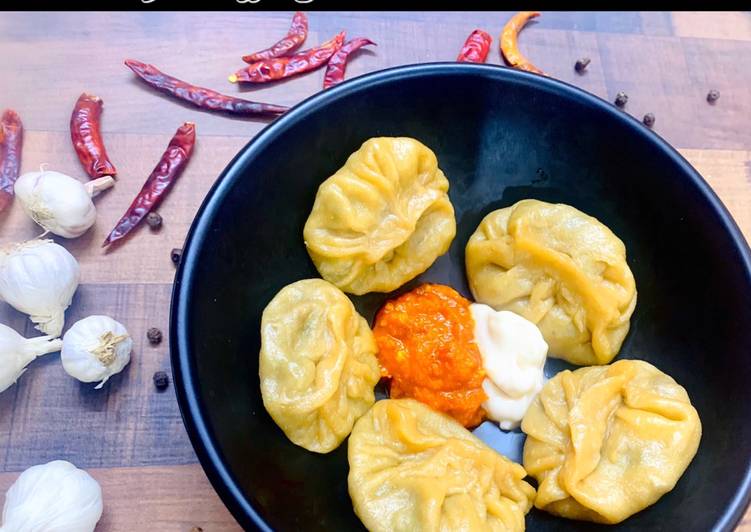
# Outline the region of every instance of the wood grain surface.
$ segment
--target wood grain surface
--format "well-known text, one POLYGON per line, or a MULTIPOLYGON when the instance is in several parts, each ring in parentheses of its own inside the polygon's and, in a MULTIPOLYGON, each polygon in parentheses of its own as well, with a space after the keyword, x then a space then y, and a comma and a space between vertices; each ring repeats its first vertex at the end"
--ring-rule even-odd
MULTIPOLYGON (((62 242, 82 264, 82 283, 66 316, 67 324, 93 313, 111 315, 125 324, 136 341, 131 365, 97 391, 66 376, 55 353, 36 360, 18 383, 0 396, 0 489, 6 489, 24 468, 53 459, 67 459, 88 470, 102 483, 106 512, 97 530, 105 532, 141 530, 184 531, 199 527, 208 532, 240 530, 204 476, 184 430, 172 387, 158 394, 151 381, 154 371, 169 370, 168 341, 155 347, 148 344, 144 331, 154 326, 166 331, 174 268, 169 257, 170 250, 181 245, 195 213, 211 185, 237 151, 268 122, 210 114, 173 101, 143 85, 121 62, 130 57, 154 64, 178 77, 231 94, 241 92, 248 98, 292 105, 320 91, 323 71, 250 91, 227 83, 226 76, 241 66, 240 55, 266 46, 284 34, 289 25, 290 13, 4 13, 0 14, 0 106, 17 109, 26 127, 23 172, 42 165, 84 178, 71 146, 68 125, 72 105, 83 90, 104 98, 103 130, 108 150, 119 171, 118 185, 97 199, 97 226, 79 239, 62 242), (197 123, 198 145, 190 165, 160 209, 165 225, 156 233, 144 227, 120 249, 106 254, 99 246, 153 168, 175 129, 185 120, 197 123)), ((697 168, 729 208, 747 238, 751 236, 751 13, 581 13, 549 12, 523 30, 520 49, 549 74, 611 101, 623 89, 630 97, 626 111, 639 118, 648 111, 656 115, 655 129, 697 168), (575 73, 573 63, 583 55, 593 59, 585 75, 575 73), (705 96, 712 87, 722 93, 716 105, 707 104, 705 96)), ((347 68, 348 77, 396 65, 454 59, 466 36, 477 26, 497 36, 511 12, 433 13, 311 12, 309 43, 321 42, 344 28, 350 36, 368 36, 379 45, 358 55, 347 68)), ((17 204, 0 216, 0 244, 30 238, 40 233, 17 204)), ((29 336, 36 334, 26 317, 0 303, 0 321, 29 336)), ((738 530, 751 531, 751 516, 746 515, 738 530)), ((494 46, 488 61, 500 63, 499 50, 494 46)))

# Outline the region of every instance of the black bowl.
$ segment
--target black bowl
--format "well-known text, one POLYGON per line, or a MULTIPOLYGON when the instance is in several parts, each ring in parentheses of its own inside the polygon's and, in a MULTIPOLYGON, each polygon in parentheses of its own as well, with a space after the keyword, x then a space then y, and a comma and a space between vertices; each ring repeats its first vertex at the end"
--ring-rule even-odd
MULTIPOLYGON (((370 136, 413 136, 434 150, 451 184, 449 194, 457 212, 458 232, 449 252, 408 287, 427 281, 449 284, 469 297, 463 264, 466 240, 486 213, 525 198, 567 203, 601 220, 625 242, 639 295, 631 329, 619 358, 645 358, 685 386, 703 421, 703 434, 698 454, 674 489, 651 507, 609 530, 687 530, 732 529, 748 504, 751 470, 751 254, 743 237, 722 204, 696 171, 672 148, 643 125, 609 103, 559 81, 490 65, 429 64, 396 68, 360 77, 306 100, 255 137, 229 165, 204 202, 191 229, 175 283, 171 318, 172 362, 178 398, 190 439, 211 482, 239 522, 247 528, 341 531, 362 529, 348 497, 346 443, 328 455, 316 455, 290 443, 263 408, 258 380, 259 327, 262 310, 278 290, 290 282, 318 276, 303 246, 302 231, 319 183, 333 173, 370 136)), ((523 435, 519 432, 504 433, 486 422, 475 432, 503 453, 519 461, 523 435)), ((594 525, 559 519, 533 509, 526 521, 530 530, 595 529, 594 525)), ((368 320, 388 295, 372 294, 352 299, 368 320)), ((552 360, 547 369, 549 375, 565 365, 552 360)))

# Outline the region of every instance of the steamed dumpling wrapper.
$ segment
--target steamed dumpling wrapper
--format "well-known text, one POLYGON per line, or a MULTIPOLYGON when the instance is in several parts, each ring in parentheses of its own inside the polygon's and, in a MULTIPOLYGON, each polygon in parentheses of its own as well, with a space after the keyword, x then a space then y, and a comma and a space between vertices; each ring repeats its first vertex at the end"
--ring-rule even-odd
POLYGON ((522 429, 527 435, 524 450, 523 463, 528 473, 538 480, 539 486, 535 503, 536 507, 559 516, 602 523, 617 523, 652 504, 672 489, 696 454, 701 436, 701 422, 685 390, 670 377, 645 361, 621 360, 611 365, 581 368, 573 372, 567 370, 558 374, 546 384, 527 412, 522 423, 522 429))
POLYGON ((537 324, 550 348, 549 356, 561 358, 578 365, 595 365, 608 363, 616 356, 628 331, 637 296, 634 278, 626 260, 626 250, 622 241, 598 220, 570 206, 533 200, 523 200, 510 207, 494 211, 484 218, 468 242, 466 249, 466 265, 469 284, 475 299, 496 309, 512 311, 537 324))
POLYGON ((335 449, 351 431, 355 421, 368 410, 375 400, 374 388, 380 377, 375 340, 366 320, 358 314, 348 297, 333 285, 321 279, 310 279, 296 282, 285 287, 274 297, 263 312, 261 327, 261 348, 259 364, 262 398, 267 411, 292 442, 311 451, 325 453, 335 449))
POLYGON ((305 246, 321 276, 346 292, 359 295, 371 292, 389 292, 399 287, 429 268, 438 256, 446 252, 456 233, 454 211, 448 196, 449 182, 438 167, 435 154, 416 139, 383 137, 370 139, 348 158, 344 166, 319 186, 312 211, 304 227, 305 246))
POLYGON ((527 476, 524 468, 494 451, 449 416, 434 411, 422 403, 411 399, 380 400, 355 425, 348 443, 349 472, 348 485, 355 512, 370 531, 398 532, 429 531, 522 531, 525 527, 524 516, 531 509, 535 489, 523 480, 527 476))

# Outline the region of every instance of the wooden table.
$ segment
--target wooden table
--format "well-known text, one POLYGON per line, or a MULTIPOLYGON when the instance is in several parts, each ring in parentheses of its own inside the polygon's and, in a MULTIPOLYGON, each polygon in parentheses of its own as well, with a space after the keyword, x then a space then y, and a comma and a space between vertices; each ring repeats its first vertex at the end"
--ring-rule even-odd
MULTIPOLYGON (((136 342, 131 365, 98 391, 65 375, 56 354, 36 360, 18 383, 0 396, 0 487, 3 491, 27 467, 61 457, 89 470, 103 485, 106 509, 98 530, 129 532, 135 530, 186 531, 198 525, 208 532, 233 531, 239 528, 208 483, 185 434, 173 389, 157 394, 151 379, 156 370, 170 370, 167 341, 155 348, 146 341, 146 328, 157 326, 166 332, 174 268, 169 258, 171 248, 180 247, 195 213, 210 185, 236 152, 264 126, 265 122, 208 114, 171 101, 142 85, 121 62, 128 57, 150 62, 179 77, 232 94, 237 90, 225 77, 241 66, 240 56, 274 41, 288 29, 289 13, 114 13, 0 14, 0 107, 13 107, 21 114, 26 130, 22 171, 35 170, 43 163, 68 174, 84 177, 71 147, 68 124, 73 102, 83 90, 100 95, 105 103, 103 126, 107 148, 120 173, 116 188, 97 200, 99 216, 96 227, 79 239, 63 242, 81 263, 82 283, 66 316, 67 324, 91 314, 108 314, 125 323, 136 342), (158 234, 145 228, 115 253, 104 253, 99 244, 133 198, 180 122, 195 121, 199 137, 196 153, 182 178, 160 210, 165 224, 158 234)), ((750 13, 547 13, 521 33, 521 49, 548 73, 611 101, 621 89, 631 96, 626 111, 640 118, 649 111, 656 115, 655 131, 679 149, 714 187, 748 238, 751 232, 751 17, 750 13), (574 61, 583 55, 593 59, 585 75, 574 73, 574 61), (714 87, 722 93, 716 105, 706 104, 706 93, 714 87)), ((341 29, 376 40, 378 48, 360 54, 347 69, 349 77, 390 66, 438 60, 453 60, 469 32, 478 26, 496 36, 511 13, 311 13, 309 43, 321 42, 341 29)), ((291 81, 253 91, 248 97, 292 105, 320 90, 323 72, 318 71, 291 81)), ((0 243, 31 238, 39 232, 17 205, 0 217, 0 243)), ((0 321, 31 337, 36 334, 26 317, 0 303, 0 321)), ((494 46, 489 61, 500 62, 498 49, 494 46)), ((751 514, 739 528, 751 531, 751 514)))

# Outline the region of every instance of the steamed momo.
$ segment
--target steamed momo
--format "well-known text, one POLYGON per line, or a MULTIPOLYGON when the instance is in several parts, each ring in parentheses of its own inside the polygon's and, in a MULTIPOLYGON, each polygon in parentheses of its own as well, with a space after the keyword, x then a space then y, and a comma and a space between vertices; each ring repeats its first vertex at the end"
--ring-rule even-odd
POLYGON ((274 420, 292 442, 313 452, 326 453, 336 448, 350 432, 355 421, 366 412, 375 401, 374 388, 380 377, 380 370, 375 356, 376 346, 373 335, 366 320, 358 314, 348 297, 333 285, 321 279, 310 279, 292 283, 281 290, 266 307, 262 315, 259 372, 264 406, 274 420))
POLYGON ((701 422, 685 390, 670 377, 644 361, 621 360, 611 365, 581 368, 573 372, 567 370, 558 374, 546 384, 527 412, 522 423, 522 430, 527 434, 523 462, 527 471, 539 484, 535 507, 563 517, 611 524, 618 523, 655 502, 673 488, 697 452, 701 434, 701 422))
POLYGON ((355 425, 348 443, 349 472, 348 485, 355 512, 370 531, 398 532, 429 531, 522 531, 525 527, 525 514, 530 510, 535 493, 534 488, 524 481, 526 473, 523 467, 509 460, 487 446, 452 418, 434 411, 420 402, 410 399, 380 400, 355 425))
POLYGON ((626 260, 626 250, 623 242, 598 220, 570 206, 533 200, 523 200, 512 206, 491 212, 485 217, 469 240, 466 249, 466 265, 469 284, 475 299, 496 309, 512 311, 537 324, 550 348, 549 355, 580 365, 606 364, 616 356, 628 331, 637 296, 634 278, 626 260))
POLYGON ((418 140, 404 137, 381 137, 368 140, 348 158, 344 166, 320 185, 313 207, 304 227, 305 246, 321 276, 346 292, 359 295, 371 292, 390 292, 427 270, 438 257, 446 252, 456 233, 454 211, 448 196, 449 182, 438 167, 435 154, 418 140))

